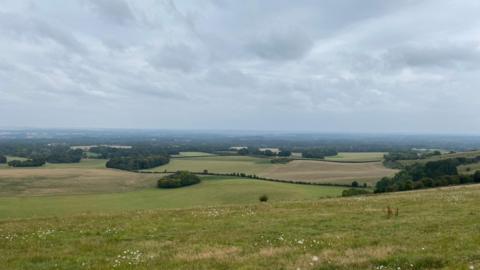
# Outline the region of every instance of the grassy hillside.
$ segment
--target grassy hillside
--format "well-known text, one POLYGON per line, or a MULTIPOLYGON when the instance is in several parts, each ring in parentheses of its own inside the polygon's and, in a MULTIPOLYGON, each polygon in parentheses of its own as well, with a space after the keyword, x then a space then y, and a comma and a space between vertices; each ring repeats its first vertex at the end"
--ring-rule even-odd
POLYGON ((327 199, 306 202, 266 203, 253 202, 247 205, 167 210, 120 211, 113 214, 83 214, 78 216, 0 221, 0 263, 4 269, 478 269, 480 265, 480 237, 479 233, 480 216, 478 209, 480 194, 480 186, 476 185, 366 197, 327 199), (399 215, 388 218, 384 209, 388 206, 399 209, 399 215))
POLYGON ((82 160, 80 163, 58 164, 47 164, 41 167, 25 168, 15 168, 4 166, 0 168, 0 196, 5 196, 20 195, 24 196, 51 195, 80 194, 122 192, 154 187, 156 184, 156 180, 162 175, 155 175, 141 174, 105 168, 105 160, 93 159, 82 160))
MULTIPOLYGON (((303 185, 298 185, 246 179, 231 177, 203 177, 202 183, 193 186, 176 189, 164 189, 152 188, 155 184, 160 175, 146 175, 151 177, 140 181, 136 185, 116 187, 117 183, 110 182, 111 192, 118 191, 122 187, 126 190, 138 189, 136 191, 101 194, 71 195, 55 196, 12 196, 0 197, 0 219, 5 218, 63 215, 69 215, 90 212, 108 213, 126 210, 132 210, 166 208, 178 208, 245 203, 256 203, 260 195, 267 194, 270 201, 276 202, 298 200, 310 200, 328 196, 333 197, 340 196, 344 188, 303 185)), ((26 189, 22 194, 28 195, 37 191, 37 186, 33 185, 26 189)), ((72 187, 67 187, 63 194, 69 191, 73 193, 81 189, 81 185, 72 187)), ((104 183, 98 188, 105 188, 104 192, 108 192, 108 184, 104 183)), ((52 189, 56 188, 52 184, 52 189)))

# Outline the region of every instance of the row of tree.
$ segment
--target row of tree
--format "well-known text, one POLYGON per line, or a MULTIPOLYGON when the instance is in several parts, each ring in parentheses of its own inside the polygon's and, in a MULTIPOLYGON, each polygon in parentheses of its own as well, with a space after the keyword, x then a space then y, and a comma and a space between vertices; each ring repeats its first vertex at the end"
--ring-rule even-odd
POLYGON ((390 153, 384 155, 384 158, 386 162, 392 162, 400 160, 413 160, 424 159, 429 157, 441 155, 441 151, 431 151, 421 152, 409 150, 410 151, 402 151, 388 152, 390 153))
POLYGON ((29 159, 27 160, 22 160, 24 161, 17 160, 13 160, 9 162, 8 163, 9 166, 14 167, 37 167, 42 166, 46 163, 45 159, 29 159))
POLYGON ((302 152, 302 157, 305 158, 311 158, 322 159, 328 156, 336 156, 338 153, 336 149, 330 148, 310 148, 312 149, 307 149, 303 151, 302 152))
POLYGON ((392 178, 386 177, 383 178, 376 184, 375 193, 390 192, 408 190, 451 185, 463 184, 467 183, 480 182, 480 171, 478 171, 473 175, 460 175, 459 176, 457 166, 475 163, 480 161, 480 156, 473 158, 455 158, 428 162, 424 164, 418 163, 408 166, 399 172, 392 178))
POLYGON ((282 157, 288 157, 292 155, 291 151, 286 150, 282 150, 277 153, 278 152, 274 152, 269 149, 263 150, 258 149, 260 148, 252 148, 254 149, 246 148, 242 148, 237 151, 237 154, 242 155, 261 155, 269 157, 273 157, 277 156, 282 157))
POLYGON ((169 155, 155 155, 153 156, 137 156, 115 157, 110 159, 106 164, 106 168, 112 168, 124 170, 135 171, 139 170, 152 168, 166 164, 169 162, 169 155))

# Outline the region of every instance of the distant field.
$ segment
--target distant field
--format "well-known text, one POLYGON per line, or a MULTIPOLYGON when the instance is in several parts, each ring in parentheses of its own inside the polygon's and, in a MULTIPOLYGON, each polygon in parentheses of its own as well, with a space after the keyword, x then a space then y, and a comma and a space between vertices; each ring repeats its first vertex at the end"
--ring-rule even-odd
MULTIPOLYGON (((234 172, 251 174, 255 174, 264 177, 283 180, 289 180, 322 183, 334 183, 349 184, 354 180, 358 180, 372 184, 385 176, 391 176, 397 171, 386 168, 379 162, 365 163, 350 163, 330 162, 311 160, 295 160, 285 164, 272 164, 269 159, 244 156, 213 156, 211 157, 200 157, 171 159, 170 163, 150 170, 153 171, 162 172, 165 170, 169 171, 186 170, 197 172, 201 172, 204 170, 217 173, 230 173, 234 172)), ((361 157, 353 155, 358 159, 361 157)))
POLYGON ((260 158, 245 156, 212 156, 210 157, 174 158, 171 159, 169 164, 157 167, 147 171, 156 171, 161 172, 165 170, 169 171, 186 170, 197 172, 201 172, 206 169, 210 172, 223 173, 241 172, 250 174, 254 174, 262 171, 272 166, 270 160, 265 158, 260 158))
POLYGON ((460 174, 473 174, 477 171, 480 171, 480 163, 476 163, 474 164, 462 165, 458 167, 458 170, 460 174))
POLYGON ((367 162, 382 161, 384 156, 387 153, 383 152, 341 152, 337 155, 335 156, 327 157, 324 159, 330 161, 349 162, 367 162))
MULTIPOLYGON (((69 196, 0 197, 0 219, 7 218, 54 216, 77 214, 89 212, 102 213, 121 212, 127 210, 133 210, 167 208, 177 208, 246 203, 256 203, 262 194, 267 194, 271 202, 299 200, 310 200, 328 196, 333 197, 339 196, 344 188, 289 184, 229 177, 204 177, 202 183, 188 187, 176 189, 165 189, 149 188, 137 191, 119 193, 79 195, 69 196)), ((137 179, 134 183, 127 183, 127 188, 148 187, 155 183, 152 178, 145 178, 141 180, 137 179)), ((51 185, 53 189, 58 183, 58 179, 51 175, 45 181, 45 185, 51 185)), ((37 186, 30 186, 31 192, 25 192, 20 194, 37 194, 37 186)), ((119 183, 105 182, 100 182, 99 189, 108 184, 112 187, 119 183)), ((60 186, 63 190, 68 187, 70 192, 76 192, 75 187, 60 186)), ((9 193, 15 195, 15 189, 9 193)), ((153 175, 157 180, 160 175, 153 175)), ((0 178, 0 183, 4 181, 0 178)))
POLYGON ((286 180, 293 180, 320 183, 329 183, 350 184, 354 179, 361 183, 365 182, 372 185, 383 177, 395 174, 397 170, 388 169, 383 166, 381 162, 361 163, 347 163, 305 160, 295 160, 285 164, 277 164, 258 174, 261 176, 277 179, 286 180))
POLYGON ((200 152, 181 152, 177 155, 172 155, 172 157, 201 157, 210 156, 214 156, 214 155, 210 153, 200 152))
POLYGON ((445 154, 437 156, 434 156, 426 159, 416 160, 405 160, 399 161, 401 164, 406 165, 410 165, 416 162, 421 163, 425 163, 431 161, 435 161, 445 159, 463 157, 469 158, 473 158, 479 156, 480 156, 480 151, 470 151, 468 152, 461 152, 450 154, 445 154))
MULTIPOLYGON (((210 181, 202 187, 219 188, 219 192, 211 192, 203 198, 223 203, 236 203, 232 192, 236 189, 244 191, 244 198, 250 204, 165 210, 153 210, 180 197, 180 203, 187 207, 200 205, 198 196, 189 196, 202 186, 176 190, 169 196, 164 196, 168 191, 144 191, 133 197, 134 192, 99 196, 78 196, 18 199, 0 199, 1 217, 29 217, 25 219, 9 219, 0 221, 0 264, 2 269, 119 269, 123 270, 170 269, 333 269, 347 270, 354 269, 413 269, 480 269, 479 234, 480 215, 478 211, 480 185, 456 187, 362 197, 325 199, 297 202, 278 202, 272 192, 272 202, 260 203, 254 199, 263 191, 263 185, 279 185, 274 183, 258 182, 250 189, 242 185, 245 180, 231 180, 233 185, 222 185, 221 181, 210 181), (386 206, 399 209, 399 215, 387 219, 386 206), (52 213, 58 217, 44 218, 52 213), (83 215, 69 216, 80 211, 83 215), (142 208, 151 210, 132 211, 142 208), (36 215, 43 218, 31 218, 36 215)), ((288 195, 292 187, 303 187, 283 184, 287 186, 278 193, 288 195)), ((312 198, 320 196, 306 186, 312 198)))

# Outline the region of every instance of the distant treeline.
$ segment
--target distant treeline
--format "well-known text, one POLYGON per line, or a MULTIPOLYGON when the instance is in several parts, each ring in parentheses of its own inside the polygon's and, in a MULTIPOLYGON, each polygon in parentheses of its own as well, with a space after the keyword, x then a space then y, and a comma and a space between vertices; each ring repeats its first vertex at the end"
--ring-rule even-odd
POLYGON ((285 150, 281 150, 277 153, 274 152, 268 149, 263 151, 258 148, 242 148, 237 151, 237 154, 242 155, 253 155, 262 156, 273 157, 277 156, 282 157, 288 157, 292 155, 291 151, 285 150))
POLYGON ((337 149, 329 148, 311 148, 313 149, 308 149, 303 151, 302 153, 302 157, 305 158, 313 158, 322 159, 328 156, 335 156, 339 153, 335 150, 337 149))
MULTIPOLYGON (((243 148, 236 151, 240 155, 252 155, 272 157, 276 156, 285 158, 292 155, 292 150, 282 149, 277 153, 267 149, 262 151, 258 148, 243 148)), ((322 159, 328 156, 334 156, 339 153, 333 148, 309 148, 307 149, 298 149, 302 154, 302 158, 309 158, 322 159)))
POLYGON ((457 166, 480 162, 480 156, 473 158, 455 158, 436 161, 431 161, 424 164, 416 163, 403 169, 392 178, 386 177, 377 182, 375 190, 376 193, 400 191, 416 189, 463 184, 477 182, 475 183, 480 183, 480 171, 478 171, 473 175, 459 175, 458 173, 457 166))
POLYGON ((429 157, 441 155, 440 151, 427 152, 423 152, 413 151, 409 150, 411 151, 406 151, 388 152, 390 153, 384 155, 384 157, 385 161, 389 161, 408 160, 414 160, 425 159, 429 157))
POLYGON ((42 166, 47 162, 43 159, 30 159, 22 161, 18 160, 13 160, 9 162, 8 163, 9 166, 14 167, 37 167, 42 166))
POLYGON ((56 163, 73 163, 80 162, 83 154, 83 151, 79 149, 75 150, 69 148, 71 147, 64 145, 52 145, 30 144, 14 144, 10 145, 2 145, 1 152, 7 155, 25 158, 31 160, 31 162, 15 162, 10 164, 15 164, 16 167, 29 167, 29 163, 33 166, 39 166, 42 160, 43 162, 56 163))
POLYGON ((131 171, 135 171, 140 170, 152 168, 166 164, 169 162, 169 155, 154 155, 152 156, 136 156, 118 157, 114 157, 109 160, 106 164, 106 168, 112 168, 131 171))
POLYGON ((164 147, 157 146, 153 145, 143 144, 145 145, 137 145, 130 148, 117 148, 105 146, 93 147, 88 151, 98 154, 98 157, 104 159, 108 159, 122 157, 136 157, 155 156, 153 155, 160 156, 166 156, 170 154, 178 154, 178 152, 173 151, 169 151, 164 147))

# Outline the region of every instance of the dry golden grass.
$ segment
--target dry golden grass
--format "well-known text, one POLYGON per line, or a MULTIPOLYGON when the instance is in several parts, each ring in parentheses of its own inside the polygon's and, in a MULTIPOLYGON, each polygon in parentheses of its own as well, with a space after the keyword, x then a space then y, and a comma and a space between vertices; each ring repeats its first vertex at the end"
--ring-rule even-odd
POLYGON ((284 180, 305 181, 319 183, 336 183, 349 184, 354 180, 366 182, 372 184, 386 176, 391 176, 397 172, 397 170, 390 169, 383 166, 381 162, 363 163, 342 163, 306 160, 295 160, 286 164, 276 165, 269 168, 260 173, 260 176, 284 180))
POLYGON ((84 194, 87 193, 106 193, 128 191, 142 188, 155 186, 156 180, 161 176, 155 175, 141 174, 108 169, 71 168, 57 169, 30 168, 26 169, 16 168, 0 170, 0 195, 23 195, 27 196, 36 195, 84 194))

